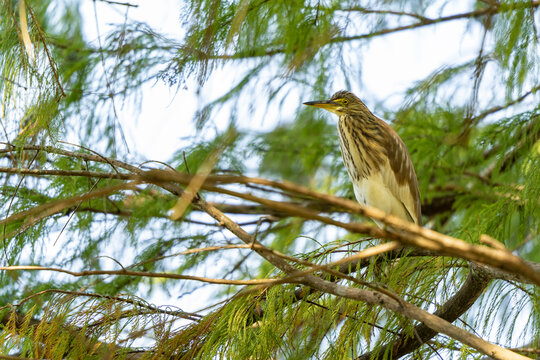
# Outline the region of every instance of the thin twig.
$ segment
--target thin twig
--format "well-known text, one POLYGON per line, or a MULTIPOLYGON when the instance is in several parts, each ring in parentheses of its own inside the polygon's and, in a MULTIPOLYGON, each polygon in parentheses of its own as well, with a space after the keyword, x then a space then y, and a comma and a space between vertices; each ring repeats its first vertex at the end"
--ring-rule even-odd
POLYGON ((101 275, 133 276, 138 277, 163 278, 182 280, 190 280, 215 284, 236 285, 270 285, 283 282, 279 279, 263 279, 241 280, 232 280, 222 279, 167 273, 162 273, 127 270, 94 270, 72 271, 60 268, 37 266, 15 265, 17 266, 12 266, 0 267, 0 271, 50 271, 62 273, 77 277, 81 277, 101 275))
POLYGON ((129 7, 137 7, 140 5, 131 4, 131 3, 115 1, 107 0, 97 0, 106 3, 115 5, 119 5, 129 7))
POLYGON ((58 86, 61 92, 62 97, 66 97, 68 95, 66 95, 62 86, 60 80, 57 70, 48 49, 44 36, 35 16, 30 6, 28 6, 28 10, 32 18, 37 30, 43 45, 50 65, 54 76, 58 86))

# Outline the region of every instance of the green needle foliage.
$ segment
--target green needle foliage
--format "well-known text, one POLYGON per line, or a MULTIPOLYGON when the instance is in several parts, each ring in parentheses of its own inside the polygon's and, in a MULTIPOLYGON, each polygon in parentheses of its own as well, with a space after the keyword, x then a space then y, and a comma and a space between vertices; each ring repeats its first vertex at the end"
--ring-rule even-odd
MULTIPOLYGON (((0 357, 58 359, 480 359, 488 355, 505 360, 509 353, 493 353, 469 339, 477 337, 532 359, 540 355, 540 47, 540 0, 468 1, 456 12, 451 1, 182 0, 176 18, 180 36, 167 35, 131 14, 142 4, 120 1, 2 0, 0 7, 1 172, 0 209, 0 357), (440 25, 457 25, 476 46, 474 50, 443 62, 426 77, 408 85, 396 107, 377 106, 374 111, 388 119, 407 145, 419 179, 424 222, 437 236, 448 235, 453 245, 460 240, 486 251, 496 249, 505 260, 474 257, 474 251, 449 252, 445 247, 405 246, 347 261, 341 260, 393 240, 404 242, 427 235, 389 225, 382 230, 370 226, 370 220, 324 194, 355 199, 341 159, 334 120, 301 106, 302 101, 326 98, 343 86, 373 102, 362 81, 364 59, 375 42, 406 33, 420 43, 424 35, 441 29, 440 25), (138 115, 145 97, 156 84, 169 86, 177 100, 189 95, 197 99, 195 114, 178 114, 182 125, 171 158, 152 161, 124 134, 135 132, 119 120, 125 111, 138 115), (172 210, 190 204, 179 219, 171 219, 172 210), (425 312, 434 313, 443 324, 435 329, 425 312), (522 260, 520 271, 507 259, 522 260), (468 333, 457 336, 450 323, 468 333), (231 140, 226 128, 235 129, 236 137, 231 140), (122 14, 111 23, 109 14, 122 14)), ((164 2, 152 2, 155 12, 171 12, 164 2)), ((399 67, 401 54, 388 53, 399 67)), ((170 146, 152 138, 153 146, 170 146)))

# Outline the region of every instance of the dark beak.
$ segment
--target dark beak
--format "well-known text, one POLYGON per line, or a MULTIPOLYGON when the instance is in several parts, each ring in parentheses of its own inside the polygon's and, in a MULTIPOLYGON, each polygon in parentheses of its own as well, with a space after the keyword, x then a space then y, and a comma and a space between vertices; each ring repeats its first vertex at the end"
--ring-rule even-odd
POLYGON ((333 101, 327 100, 325 101, 310 101, 302 103, 304 104, 304 105, 316 107, 324 109, 334 109, 339 106, 341 105, 333 101))

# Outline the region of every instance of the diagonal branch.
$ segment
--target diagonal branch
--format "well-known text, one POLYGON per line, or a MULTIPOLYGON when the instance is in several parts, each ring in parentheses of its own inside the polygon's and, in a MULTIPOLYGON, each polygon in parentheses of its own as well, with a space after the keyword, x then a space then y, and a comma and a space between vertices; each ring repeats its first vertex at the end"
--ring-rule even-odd
MULTIPOLYGON (((466 280, 459 290, 459 291, 433 314, 449 322, 453 322, 468 310, 474 303, 487 287, 491 279, 482 269, 472 264, 469 274, 466 280)), ((437 335, 437 332, 423 324, 419 324, 414 328, 413 332, 416 336, 409 338, 402 334, 400 338, 396 341, 383 346, 379 351, 366 353, 357 358, 357 360, 375 360, 382 359, 387 352, 391 351, 393 360, 399 358, 407 354, 412 352, 437 335)))
POLYGON ((456 20, 476 18, 488 15, 492 15, 504 12, 513 11, 520 8, 535 8, 540 6, 540 0, 527 2, 511 4, 493 3, 493 5, 468 12, 445 16, 435 19, 423 18, 416 22, 411 24, 384 29, 364 34, 349 36, 336 37, 330 42, 341 42, 355 40, 372 38, 378 36, 385 35, 401 31, 419 28, 456 20))
POLYGON ((136 188, 134 183, 126 183, 128 184, 123 184, 111 186, 89 192, 85 194, 50 202, 12 215, 0 220, 0 226, 6 227, 8 224, 23 220, 23 224, 15 230, 5 236, 10 237, 23 232, 40 221, 75 205, 83 201, 107 196, 122 190, 133 190, 136 188))
MULTIPOLYGON (((408 318, 419 321, 436 332, 443 333, 461 342, 470 346, 487 355, 499 360, 523 360, 527 358, 511 351, 490 343, 475 335, 453 325, 449 322, 437 316, 421 309, 400 299, 399 301, 394 298, 377 291, 360 289, 344 286, 320 278, 310 274, 302 276, 299 281, 320 291, 342 297, 364 302, 372 305, 379 306, 403 315, 408 318)), ((258 242, 234 222, 216 209, 207 204, 204 200, 198 199, 194 205, 204 210, 211 216, 243 241, 249 244, 258 242)), ((271 253, 255 250, 268 261, 288 274, 294 274, 297 270, 281 258, 271 253)))

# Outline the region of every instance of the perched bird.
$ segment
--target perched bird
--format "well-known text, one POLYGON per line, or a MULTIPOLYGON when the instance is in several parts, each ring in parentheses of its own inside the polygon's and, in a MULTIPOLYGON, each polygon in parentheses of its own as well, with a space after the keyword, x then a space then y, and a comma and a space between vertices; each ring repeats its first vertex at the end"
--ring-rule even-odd
POLYGON ((352 182, 356 198, 362 204, 374 207, 407 221, 422 225, 420 198, 416 174, 409 154, 404 143, 396 132, 386 123, 374 115, 357 96, 347 91, 338 91, 329 100, 304 102, 304 105, 312 106, 324 109, 339 116, 338 129, 342 156, 352 182))

